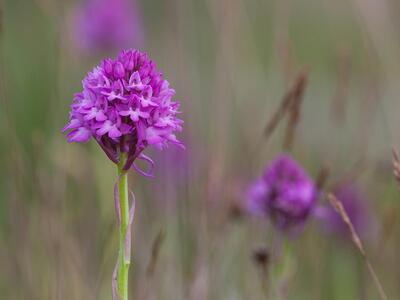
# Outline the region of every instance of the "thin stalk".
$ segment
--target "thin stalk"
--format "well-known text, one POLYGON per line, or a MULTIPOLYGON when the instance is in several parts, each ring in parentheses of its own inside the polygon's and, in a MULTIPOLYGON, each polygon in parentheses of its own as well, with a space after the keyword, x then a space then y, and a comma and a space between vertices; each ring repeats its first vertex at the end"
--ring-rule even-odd
POLYGON ((293 274, 293 270, 292 251, 291 242, 287 236, 283 241, 282 250, 281 248, 282 253, 281 260, 279 263, 277 272, 276 297, 278 299, 287 299, 287 292, 289 282, 293 274))
POLYGON ((330 203, 336 211, 341 217, 347 226, 351 234, 353 243, 356 246, 364 260, 365 263, 376 286, 381 299, 384 300, 388 300, 388 299, 381 283, 377 275, 368 258, 365 250, 360 238, 357 233, 348 215, 341 202, 332 194, 328 194, 328 199, 330 203))
POLYGON ((121 221, 119 225, 119 263, 117 279, 118 294, 120 300, 128 300, 128 275, 130 263, 130 257, 127 257, 126 252, 125 242, 126 236, 128 230, 129 222, 129 206, 128 183, 128 175, 127 171, 122 170, 126 160, 126 153, 121 153, 121 158, 118 164, 118 171, 119 181, 118 186, 120 206, 121 217, 121 221))

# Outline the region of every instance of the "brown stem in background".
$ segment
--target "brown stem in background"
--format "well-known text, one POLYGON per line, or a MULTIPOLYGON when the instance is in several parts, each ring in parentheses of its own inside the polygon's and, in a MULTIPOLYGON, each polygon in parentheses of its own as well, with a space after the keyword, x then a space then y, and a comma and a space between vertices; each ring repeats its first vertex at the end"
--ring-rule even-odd
POLYGON ((392 154, 393 172, 394 176, 398 186, 400 189, 400 162, 399 157, 397 152, 393 147, 392 149, 392 154))
POLYGON ((304 88, 306 84, 308 76, 308 72, 304 70, 300 71, 291 87, 286 93, 282 99, 279 108, 275 112, 272 117, 267 124, 264 131, 265 140, 268 140, 285 114, 289 109, 293 108, 292 103, 298 101, 298 98, 302 96, 304 88))
POLYGON ((363 245, 350 219, 341 202, 332 194, 328 194, 328 199, 331 205, 340 216, 345 223, 349 230, 351 234, 352 240, 354 244, 357 248, 361 254, 368 269, 378 290, 381 299, 386 300, 388 299, 382 285, 379 280, 367 256, 363 245))
POLYGON ((301 105, 303 101, 304 92, 307 84, 308 78, 308 70, 301 70, 297 77, 294 85, 291 92, 292 96, 292 101, 291 99, 288 112, 289 114, 289 118, 287 127, 283 146, 285 150, 291 150, 293 146, 295 135, 295 131, 300 120, 300 113, 301 105))
POLYGON ((320 169, 318 174, 316 178, 316 188, 318 191, 322 191, 324 188, 329 177, 330 173, 330 168, 328 167, 329 166, 323 165, 320 169))
POLYGON ((151 251, 151 257, 148 265, 146 271, 146 276, 151 277, 154 273, 158 259, 161 247, 165 239, 166 233, 162 230, 160 230, 154 240, 151 251))
POLYGON ((256 267, 259 269, 262 288, 266 298, 268 298, 269 292, 269 276, 268 276, 270 265, 270 255, 269 251, 265 248, 261 248, 254 250, 254 251, 252 255, 252 259, 256 267))

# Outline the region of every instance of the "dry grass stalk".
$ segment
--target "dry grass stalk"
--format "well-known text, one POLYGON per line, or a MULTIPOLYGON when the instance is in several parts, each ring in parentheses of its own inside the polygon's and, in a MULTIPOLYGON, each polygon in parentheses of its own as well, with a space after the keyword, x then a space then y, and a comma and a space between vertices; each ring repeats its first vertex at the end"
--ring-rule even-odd
POLYGON ((308 70, 302 70, 298 75, 294 85, 291 92, 292 94, 292 99, 290 102, 288 111, 289 115, 289 118, 284 141, 284 148, 287 150, 291 150, 294 142, 295 135, 295 131, 300 119, 300 111, 304 93, 308 80, 308 70))
POLYGON ((393 169, 393 173, 397 183, 400 188, 400 163, 399 156, 396 150, 393 147, 392 151, 392 155, 393 169))
POLYGON ((160 250, 163 243, 165 239, 166 233, 162 230, 160 230, 155 238, 153 243, 152 245, 151 256, 150 261, 147 267, 146 273, 148 277, 151 277, 154 273, 160 250))
POLYGON ((318 191, 319 191, 323 190, 329 177, 330 172, 330 168, 327 166, 322 166, 316 178, 316 187, 318 191))
POLYGON ((252 257, 253 260, 256 265, 256 266, 260 267, 265 273, 267 271, 270 261, 270 255, 269 251, 265 248, 262 248, 254 250, 252 257))
POLYGON ((280 105, 273 115, 269 122, 267 124, 264 131, 264 135, 267 140, 272 134, 283 117, 288 110, 291 106, 292 101, 298 97, 299 93, 304 87, 307 77, 305 72, 301 71, 297 76, 293 84, 283 97, 280 105))
POLYGON ((266 297, 269 293, 269 276, 268 276, 270 265, 271 256, 269 252, 266 248, 260 248, 255 250, 254 250, 252 255, 252 259, 255 264, 255 266, 259 269, 260 273, 260 278, 263 291, 266 297))
POLYGON ((355 245, 361 254, 372 277, 375 284, 377 288, 381 299, 386 300, 388 299, 382 285, 379 280, 367 256, 361 240, 358 235, 350 219, 341 202, 332 194, 328 194, 328 200, 332 206, 341 217, 347 226, 351 234, 352 240, 355 245))

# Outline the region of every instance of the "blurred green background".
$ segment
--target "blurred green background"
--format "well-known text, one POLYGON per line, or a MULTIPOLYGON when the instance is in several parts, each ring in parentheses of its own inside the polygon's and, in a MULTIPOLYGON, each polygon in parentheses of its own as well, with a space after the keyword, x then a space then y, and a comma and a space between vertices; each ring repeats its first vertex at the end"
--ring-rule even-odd
MULTIPOLYGON (((260 174, 268 161, 281 152, 285 125, 280 125, 268 141, 264 141, 263 130, 299 71, 307 67, 309 75, 301 116, 292 153, 316 179, 321 166, 329 165, 330 173, 327 189, 350 174, 365 192, 374 215, 372 230, 364 242, 370 259, 390 299, 400 299, 400 258, 399 191, 392 175, 391 148, 399 146, 400 76, 400 2, 395 0, 319 0, 298 1, 294 0, 183 0, 165 1, 147 0, 138 2, 146 41, 139 47, 153 58, 177 92, 177 98, 182 104, 184 131, 180 136, 188 146, 185 152, 170 148, 160 153, 149 151, 156 162, 156 178, 150 180, 130 172, 130 185, 137 197, 137 211, 133 233, 133 264, 130 274, 130 299, 265 299, 262 282, 266 280, 252 259, 253 251, 261 247, 271 248, 275 239, 285 239, 271 229, 267 221, 232 214, 233 208, 241 206, 246 186, 260 174), (153 271, 149 270, 156 237, 163 236, 153 271)), ((118 238, 113 205, 113 186, 117 170, 93 141, 87 145, 68 144, 60 131, 68 119, 69 106, 74 93, 80 91, 82 78, 101 58, 118 53, 82 53, 73 42, 73 15, 79 5, 78 1, 44 0, 2 0, 1 4, 0 33, 0 166, 0 299, 111 299, 111 275, 117 255, 118 238)), ((279 299, 378 299, 377 291, 360 255, 349 241, 327 235, 320 230, 318 222, 312 220, 300 236, 290 241, 293 257, 292 269, 279 294, 279 299)), ((279 255, 271 257, 271 264, 278 263, 279 255)))

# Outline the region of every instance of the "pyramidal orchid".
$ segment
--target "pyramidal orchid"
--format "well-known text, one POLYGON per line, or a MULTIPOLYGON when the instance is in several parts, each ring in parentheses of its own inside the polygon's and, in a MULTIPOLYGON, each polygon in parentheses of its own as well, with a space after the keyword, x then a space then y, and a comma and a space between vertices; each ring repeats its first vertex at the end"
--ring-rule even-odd
POLYGON ((271 162, 266 168, 263 175, 251 185, 247 193, 247 205, 250 212, 256 215, 267 217, 277 228, 290 231, 299 229, 305 223, 314 207, 316 199, 316 188, 312 180, 301 166, 292 158, 288 155, 280 155, 271 162))
POLYGON ((155 63, 149 59, 147 54, 132 49, 122 51, 116 59, 105 59, 86 76, 82 83, 82 91, 76 94, 72 103, 69 122, 63 129, 69 142, 86 142, 93 139, 97 142, 111 161, 117 165, 118 177, 114 190, 115 206, 119 227, 120 240, 118 261, 113 276, 113 299, 128 300, 128 273, 130 262, 130 247, 131 225, 134 213, 134 201, 130 208, 128 190, 128 178, 127 171, 132 167, 147 178, 152 176, 153 161, 142 152, 148 147, 152 146, 161 149, 170 144, 174 144, 183 147, 182 143, 176 138, 175 133, 181 131, 183 122, 176 116, 179 112, 179 103, 174 101, 175 92, 157 69, 155 63), (139 169, 135 163, 140 159, 150 163, 150 168, 146 172, 139 169))
MULTIPOLYGON (((277 157, 267 165, 262 176, 254 181, 247 191, 246 203, 248 211, 253 214, 267 219, 287 237, 297 235, 304 227, 314 209, 318 193, 315 184, 301 165, 288 155, 282 154, 277 157)), ((295 258, 290 238, 279 239, 280 247, 280 254, 274 258, 274 263, 270 266, 273 282, 268 279, 265 284, 272 298, 279 298, 281 294, 277 287, 281 286, 291 271, 295 262, 295 258)))

